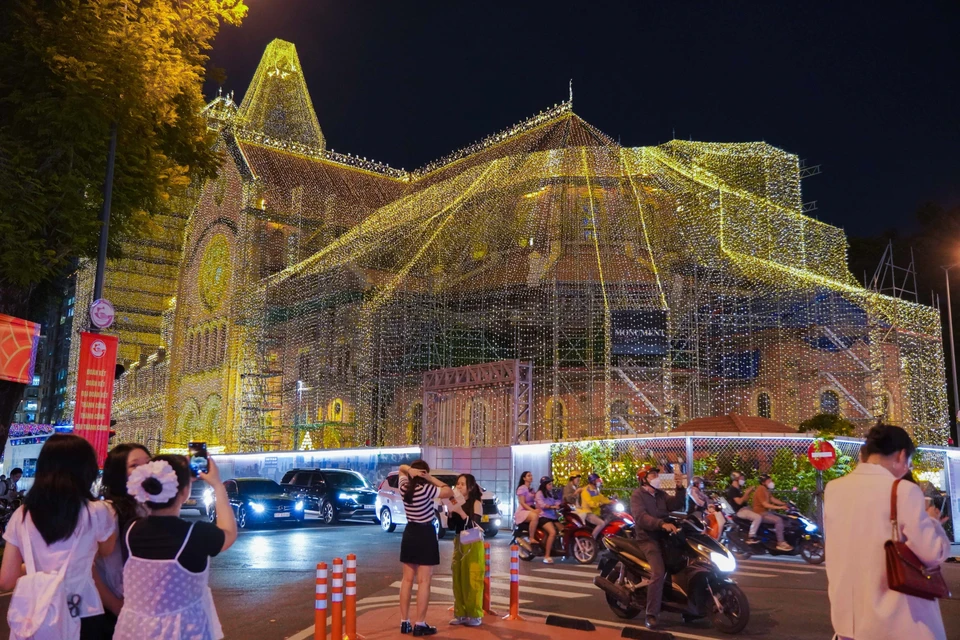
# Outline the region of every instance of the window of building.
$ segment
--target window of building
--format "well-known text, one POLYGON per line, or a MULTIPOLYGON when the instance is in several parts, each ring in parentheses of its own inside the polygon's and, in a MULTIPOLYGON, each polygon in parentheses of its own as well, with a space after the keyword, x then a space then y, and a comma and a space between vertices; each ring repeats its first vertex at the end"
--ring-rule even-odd
POLYGON ((757 395, 757 415, 761 417, 769 419, 772 418, 772 404, 770 396, 767 392, 762 392, 757 395))
POLYGON ((839 395, 834 391, 828 390, 821 393, 820 398, 820 412, 823 414, 839 415, 840 411, 840 402, 839 395))
POLYGON ((32 386, 39 386, 41 383, 41 379, 39 375, 34 375, 33 378, 32 382, 32 386))

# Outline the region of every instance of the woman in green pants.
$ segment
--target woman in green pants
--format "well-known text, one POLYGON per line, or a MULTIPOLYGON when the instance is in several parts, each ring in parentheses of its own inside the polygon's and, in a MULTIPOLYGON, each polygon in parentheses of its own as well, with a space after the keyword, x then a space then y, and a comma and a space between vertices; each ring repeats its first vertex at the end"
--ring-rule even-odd
POLYGON ((482 516, 481 490, 472 474, 463 474, 458 477, 455 496, 452 500, 463 512, 466 518, 456 510, 450 515, 449 522, 455 533, 452 566, 455 607, 455 618, 449 623, 456 625, 479 626, 482 621, 483 578, 485 569, 484 549, 482 532, 479 528, 482 516), (479 541, 468 543, 462 542, 460 533, 466 529, 473 529, 480 532, 479 541))

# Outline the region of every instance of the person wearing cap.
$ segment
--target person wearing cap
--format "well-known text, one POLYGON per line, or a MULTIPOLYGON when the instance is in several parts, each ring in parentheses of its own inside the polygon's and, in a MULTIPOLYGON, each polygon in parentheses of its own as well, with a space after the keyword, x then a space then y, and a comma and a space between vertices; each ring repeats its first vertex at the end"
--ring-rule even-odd
POLYGON ((581 473, 575 473, 569 477, 569 480, 563 490, 562 498, 564 503, 574 508, 578 507, 581 477, 581 473))
POLYGON ((598 474, 592 472, 588 477, 588 483, 580 492, 580 500, 583 510, 587 512, 585 519, 586 522, 595 526, 592 537, 597 538, 609 521, 605 520, 601 517, 602 506, 611 503, 611 500, 601 493, 600 488, 602 482, 598 474))
POLYGON ((774 526, 777 542, 777 549, 783 551, 790 551, 794 548, 784 541, 784 519, 770 510, 783 510, 787 508, 786 504, 773 497, 774 482, 770 476, 765 474, 760 477, 760 484, 753 496, 752 510, 760 515, 763 522, 774 526))
POLYGON ((660 544, 667 535, 677 532, 677 527, 666 520, 671 511, 682 509, 686 496, 686 490, 678 485, 675 497, 670 497, 660 489, 659 468, 642 468, 636 473, 640 487, 634 491, 631 497, 631 512, 635 520, 635 535, 641 552, 651 568, 651 583, 647 586, 645 626, 650 629, 656 629, 662 602, 663 590, 666 571, 660 544))
POLYGON ((553 497, 553 479, 549 476, 543 476, 540 480, 540 485, 535 497, 536 508, 541 511, 539 522, 546 535, 543 545, 544 551, 544 563, 551 564, 555 561, 551 556, 553 544, 557 533, 557 523, 559 519, 556 508, 562 504, 560 500, 553 497))

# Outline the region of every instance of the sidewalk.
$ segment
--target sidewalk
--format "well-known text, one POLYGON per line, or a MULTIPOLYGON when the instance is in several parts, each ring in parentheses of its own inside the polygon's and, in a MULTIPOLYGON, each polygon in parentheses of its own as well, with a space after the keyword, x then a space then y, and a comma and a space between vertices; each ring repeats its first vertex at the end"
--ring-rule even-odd
MULTIPOLYGON (((600 627, 591 632, 546 625, 543 617, 522 614, 524 621, 505 621, 499 616, 485 616, 480 627, 453 626, 448 624, 453 617, 453 612, 448 610, 452 603, 431 603, 427 619, 430 624, 437 627, 438 633, 431 637, 437 640, 457 639, 470 640, 492 640, 496 639, 511 640, 608 640, 622 637, 619 629, 600 627)), ((412 635, 400 634, 400 616, 398 607, 393 605, 373 608, 366 611, 358 611, 357 630, 366 640, 413 639, 412 635)))

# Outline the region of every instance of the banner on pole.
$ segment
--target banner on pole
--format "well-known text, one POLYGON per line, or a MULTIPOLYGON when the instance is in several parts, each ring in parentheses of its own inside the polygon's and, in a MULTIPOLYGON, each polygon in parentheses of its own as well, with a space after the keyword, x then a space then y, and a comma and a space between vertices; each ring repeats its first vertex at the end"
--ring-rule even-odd
POLYGON ((117 337, 107 335, 82 332, 77 376, 76 399, 74 418, 74 433, 88 440, 93 446, 97 455, 98 465, 102 467, 106 457, 109 441, 112 399, 118 343, 117 337))
POLYGON ((0 314, 0 380, 5 380, 30 385, 32 382, 40 333, 40 325, 17 317, 0 314))

